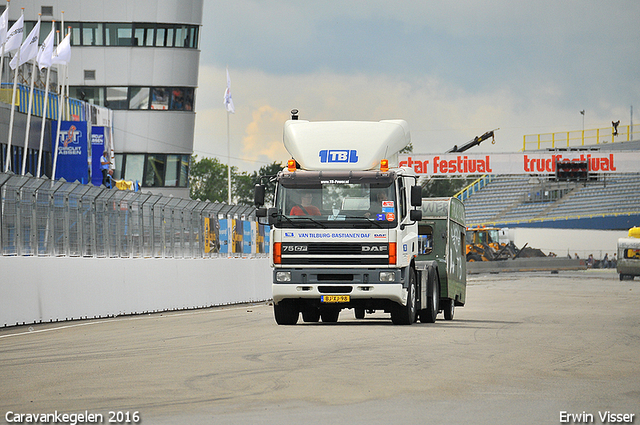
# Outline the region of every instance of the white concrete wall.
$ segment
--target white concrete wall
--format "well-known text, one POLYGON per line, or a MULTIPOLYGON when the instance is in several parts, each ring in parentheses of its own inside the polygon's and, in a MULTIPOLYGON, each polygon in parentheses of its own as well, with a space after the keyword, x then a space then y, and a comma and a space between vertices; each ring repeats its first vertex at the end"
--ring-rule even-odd
POLYGON ((245 302, 263 301, 271 298, 272 274, 268 258, 250 259, 123 259, 31 257, 0 257, 0 326, 101 317, 204 307, 245 302))

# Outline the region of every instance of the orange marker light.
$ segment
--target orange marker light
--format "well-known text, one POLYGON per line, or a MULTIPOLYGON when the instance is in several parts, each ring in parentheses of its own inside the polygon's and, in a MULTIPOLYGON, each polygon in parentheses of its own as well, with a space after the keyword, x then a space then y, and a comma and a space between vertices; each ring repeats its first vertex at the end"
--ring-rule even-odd
POLYGON ((274 264, 280 264, 282 263, 281 254, 281 243, 279 242, 275 242, 274 245, 274 249, 273 256, 274 264))
POLYGON ((289 172, 293 172, 296 171, 296 161, 293 159, 289 159, 288 162, 288 170, 289 172))
POLYGON ((390 242, 388 247, 389 253, 389 260, 388 264, 390 265, 394 265, 397 263, 396 250, 396 243, 394 242, 390 242))
POLYGON ((384 172, 387 172, 389 169, 389 164, 387 159, 382 159, 380 163, 380 170, 384 172))

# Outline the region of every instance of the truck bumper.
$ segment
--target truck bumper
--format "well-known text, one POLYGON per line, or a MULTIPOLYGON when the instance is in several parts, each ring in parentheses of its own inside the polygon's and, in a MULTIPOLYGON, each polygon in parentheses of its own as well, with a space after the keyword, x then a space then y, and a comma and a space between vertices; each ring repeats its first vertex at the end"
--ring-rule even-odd
MULTIPOLYGON (((319 303, 322 295, 350 295, 351 304, 356 304, 369 300, 386 300, 405 305, 407 301, 408 269, 294 269, 278 268, 273 271, 273 282, 272 289, 273 299, 276 304, 285 299, 305 299, 311 301, 315 300, 319 303), (394 272, 395 276, 394 281, 380 281, 380 272, 394 272), (291 281, 282 281, 282 276, 278 273, 283 273, 291 281)), ((343 307, 350 307, 349 303, 343 307)))

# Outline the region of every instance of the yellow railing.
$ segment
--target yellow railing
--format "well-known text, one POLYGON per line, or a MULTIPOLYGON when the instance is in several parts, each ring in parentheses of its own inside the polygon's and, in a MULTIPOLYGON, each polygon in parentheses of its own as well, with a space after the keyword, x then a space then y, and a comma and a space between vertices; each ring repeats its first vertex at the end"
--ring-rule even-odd
POLYGON ((523 151, 553 148, 562 148, 584 146, 613 143, 624 142, 633 140, 634 134, 638 132, 633 130, 629 124, 625 126, 618 126, 616 135, 613 127, 583 130, 526 135, 523 138, 523 151))

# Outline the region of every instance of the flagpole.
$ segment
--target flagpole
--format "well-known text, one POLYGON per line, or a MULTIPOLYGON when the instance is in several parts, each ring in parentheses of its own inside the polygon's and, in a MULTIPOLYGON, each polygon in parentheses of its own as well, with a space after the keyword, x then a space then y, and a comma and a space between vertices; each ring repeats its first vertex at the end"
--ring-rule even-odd
POLYGON ((43 103, 43 108, 40 138, 38 158, 37 169, 35 177, 40 177, 42 160, 45 127, 49 104, 48 100, 49 90, 49 84, 53 43, 53 33, 55 30, 55 20, 52 20, 52 28, 49 36, 45 40, 48 46, 43 47, 42 53, 43 53, 48 62, 44 64, 48 64, 45 83, 45 93, 43 103))
POLYGON ((42 157, 44 138, 45 127, 47 114, 48 110, 48 99, 49 89, 50 65, 47 69, 45 87, 45 92, 43 104, 43 109, 41 129, 39 148, 38 161, 37 166, 36 177, 40 177, 42 157))
POLYGON ((228 177, 228 204, 231 205, 231 175, 230 154, 230 138, 229 121, 229 117, 230 113, 231 112, 227 111, 227 150, 228 156, 227 154, 228 160, 227 159, 228 177))
MULTIPOLYGON (((37 66, 36 60, 39 37, 39 29, 41 22, 41 14, 39 14, 39 19, 36 25, 38 29, 35 35, 35 40, 36 54, 32 60, 32 71, 28 101, 27 116, 27 120, 25 132, 25 137, 23 153, 22 168, 21 174, 25 176, 27 163, 31 118, 32 112, 34 85, 37 66)), ((26 40, 26 41, 30 47, 33 41, 34 40, 26 40)))
POLYGON ((26 165, 27 161, 30 130, 30 125, 33 100, 33 95, 36 67, 37 69, 36 61, 37 60, 33 59, 31 80, 30 87, 28 102, 27 120, 25 132, 25 137, 23 154, 22 169, 22 175, 25 175, 26 171, 26 165))
MULTIPOLYGON (((12 155, 11 148, 12 142, 13 126, 15 114, 16 90, 17 84, 18 68, 17 66, 14 72, 14 77, 12 97, 10 120, 9 129, 7 148, 7 158, 5 166, 5 173, 7 173, 9 169, 11 163, 12 155)), ((20 49, 19 47, 16 54, 17 56, 18 63, 20 59, 20 49)), ((24 13, 24 8, 22 8, 22 17, 24 13)))

